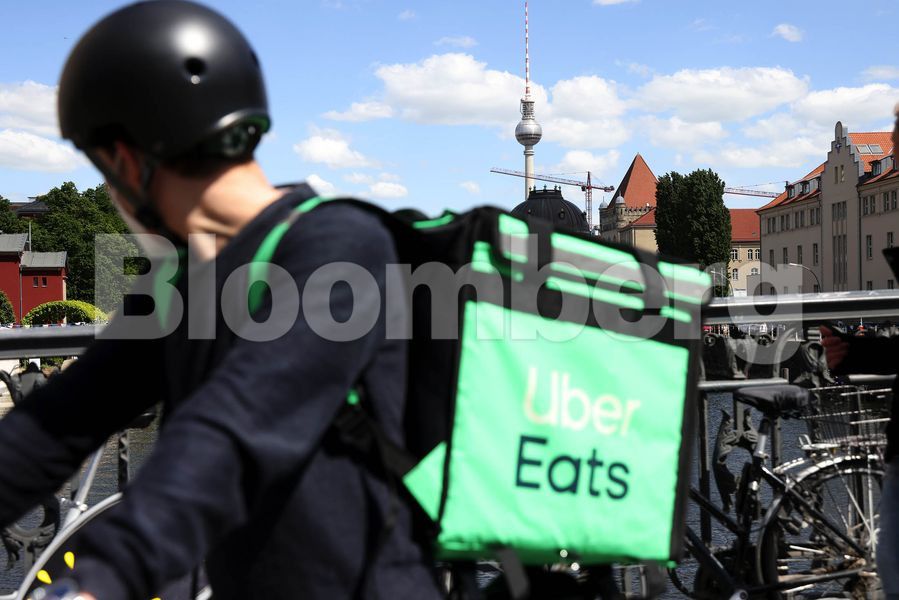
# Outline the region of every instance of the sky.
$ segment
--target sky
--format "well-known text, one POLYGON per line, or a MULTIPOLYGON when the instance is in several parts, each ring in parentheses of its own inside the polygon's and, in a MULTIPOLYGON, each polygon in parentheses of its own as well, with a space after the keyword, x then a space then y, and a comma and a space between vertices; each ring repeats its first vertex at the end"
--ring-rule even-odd
MULTIPOLYGON (((583 179, 589 169, 595 182, 617 186, 636 153, 640 152, 656 175, 710 168, 731 185, 779 191, 824 161, 838 119, 851 131, 891 130, 893 105, 899 100, 899 61, 895 36, 899 5, 895 0, 870 0, 860 5, 840 0, 756 0, 738 3, 707 0, 531 0, 529 7, 532 87, 544 139, 536 146, 536 172, 583 179)), ((524 199, 523 179, 489 173, 492 167, 524 170, 523 148, 513 139, 524 87, 524 1, 512 0, 455 0, 451 2, 373 0, 224 0, 210 4, 236 23, 257 50, 267 82, 273 127, 260 146, 257 157, 273 183, 308 180, 323 194, 352 194, 391 208, 415 207, 429 214, 487 204, 510 209, 524 199)), ((123 4, 107 0, 0 0, 0 57, 0 195, 21 202, 71 180, 81 189, 101 183, 101 177, 58 132, 55 114, 56 83, 69 50, 93 22, 123 4)), ((760 207, 766 199, 726 195, 729 207, 760 207)), ((581 204, 584 196, 577 188, 565 187, 565 198, 581 204)), ((613 196, 597 192, 594 204, 613 196)))

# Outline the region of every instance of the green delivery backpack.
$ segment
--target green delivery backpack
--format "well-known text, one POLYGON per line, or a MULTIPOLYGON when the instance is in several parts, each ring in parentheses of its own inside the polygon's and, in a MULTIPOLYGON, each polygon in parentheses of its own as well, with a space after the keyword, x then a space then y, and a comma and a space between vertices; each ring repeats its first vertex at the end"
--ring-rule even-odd
MULTIPOLYGON (((404 277, 412 303, 406 414, 406 450, 387 442, 355 392, 333 425, 351 445, 379 452, 384 463, 420 505, 432 526, 435 554, 444 561, 492 558, 511 550, 525 566, 576 560, 580 565, 677 560, 681 554, 701 336, 700 311, 710 288, 709 276, 696 269, 666 261, 644 251, 562 231, 541 220, 522 221, 497 208, 485 207, 428 220, 412 220, 357 200, 338 198, 377 215, 393 234, 400 262, 410 266, 404 277), (450 277, 455 278, 455 294, 430 293, 450 277)), ((252 268, 262 269, 297 216, 314 209, 325 200, 316 197, 297 206, 292 217, 273 230, 258 251, 252 268)), ((250 306, 260 301, 265 286, 250 287, 250 306)))

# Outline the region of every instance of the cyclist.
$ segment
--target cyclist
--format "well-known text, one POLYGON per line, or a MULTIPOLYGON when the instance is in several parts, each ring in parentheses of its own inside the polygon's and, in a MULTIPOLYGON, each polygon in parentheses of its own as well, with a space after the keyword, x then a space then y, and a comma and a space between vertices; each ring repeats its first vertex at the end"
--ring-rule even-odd
MULTIPOLYGON (((84 600, 148 599, 167 582, 204 561, 215 598, 406 598, 427 599, 439 596, 427 555, 412 538, 409 510, 393 496, 386 482, 337 443, 327 429, 352 388, 364 389, 364 399, 386 432, 399 442, 404 398, 405 344, 386 338, 383 301, 368 332, 348 342, 314 333, 313 319, 342 323, 354 313, 353 289, 339 284, 310 297, 306 282, 323 265, 357 264, 378 283, 369 304, 384 300, 385 265, 396 260, 391 237, 377 219, 348 205, 326 205, 298 219, 280 241, 272 261, 303 294, 303 309, 274 340, 253 341, 226 321, 223 309, 206 298, 168 334, 152 339, 127 339, 129 314, 119 313, 107 327, 112 333, 95 342, 76 363, 35 392, 0 422, 0 523, 8 524, 73 474, 87 454, 161 398, 166 416, 157 445, 119 504, 87 527, 78 543, 73 578, 84 600)), ((175 286, 190 307, 188 280, 211 278, 221 304, 241 302, 222 293, 227 276, 251 260, 265 236, 314 191, 304 184, 287 193, 271 187, 253 156, 256 145, 270 124, 265 88, 256 54, 235 26, 211 9, 180 0, 161 0, 130 5, 102 19, 79 40, 62 71, 58 103, 61 130, 104 174, 114 203, 134 229, 160 233, 196 259, 175 286), (186 243, 192 234, 214 234, 215 243, 196 250, 186 243)), ((276 319, 275 302, 281 281, 265 297, 258 314, 276 319)))

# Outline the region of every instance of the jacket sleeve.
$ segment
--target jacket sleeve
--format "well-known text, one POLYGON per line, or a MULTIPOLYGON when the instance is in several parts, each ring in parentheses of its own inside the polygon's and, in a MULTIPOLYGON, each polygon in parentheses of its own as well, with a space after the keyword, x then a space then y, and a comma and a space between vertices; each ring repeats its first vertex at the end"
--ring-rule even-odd
POLYGON ((848 354, 842 363, 834 370, 835 374, 895 374, 899 368, 899 337, 848 337, 849 347, 848 354))
POLYGON ((144 342, 132 340, 98 340, 69 369, 51 378, 46 385, 37 388, 0 421, 0 509, 0 525, 5 526, 14 521, 48 494, 54 492, 77 470, 88 455, 143 411, 159 401, 159 391, 153 380, 135 384, 132 369, 135 364, 151 365, 158 356, 158 342, 144 342))
MULTIPOLYGON (((287 271, 290 281, 274 282, 274 298, 290 286, 301 293, 301 315, 294 310, 288 321, 272 308, 271 295, 259 313, 285 325, 286 333, 269 341, 242 340, 240 335, 208 380, 171 414, 153 454, 124 494, 123 502, 90 528, 80 546, 79 565, 75 573, 82 586, 100 600, 149 597, 166 582, 187 572, 222 538, 246 521, 264 501, 267 491, 294 485, 350 390, 383 342, 385 264, 394 260, 393 241, 377 219, 349 206, 323 206, 301 218, 282 240, 273 261, 287 271), (352 339, 338 340, 333 324, 360 318, 352 339), (357 281, 353 289, 344 284, 322 287, 322 281, 340 279, 348 274, 357 281)), ((283 303, 290 305, 288 292, 283 303)))

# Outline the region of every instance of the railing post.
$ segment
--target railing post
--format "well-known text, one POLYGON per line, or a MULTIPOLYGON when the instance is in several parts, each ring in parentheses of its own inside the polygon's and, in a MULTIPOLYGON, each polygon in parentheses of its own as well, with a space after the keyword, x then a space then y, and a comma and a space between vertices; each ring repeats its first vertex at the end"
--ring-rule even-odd
MULTIPOLYGON (((700 391, 698 405, 699 457, 699 491, 705 498, 710 498, 711 490, 711 466, 708 445, 709 439, 708 416, 708 397, 706 391, 700 391)), ((702 541, 707 544, 711 544, 711 516, 708 511, 700 510, 700 524, 702 541)))

